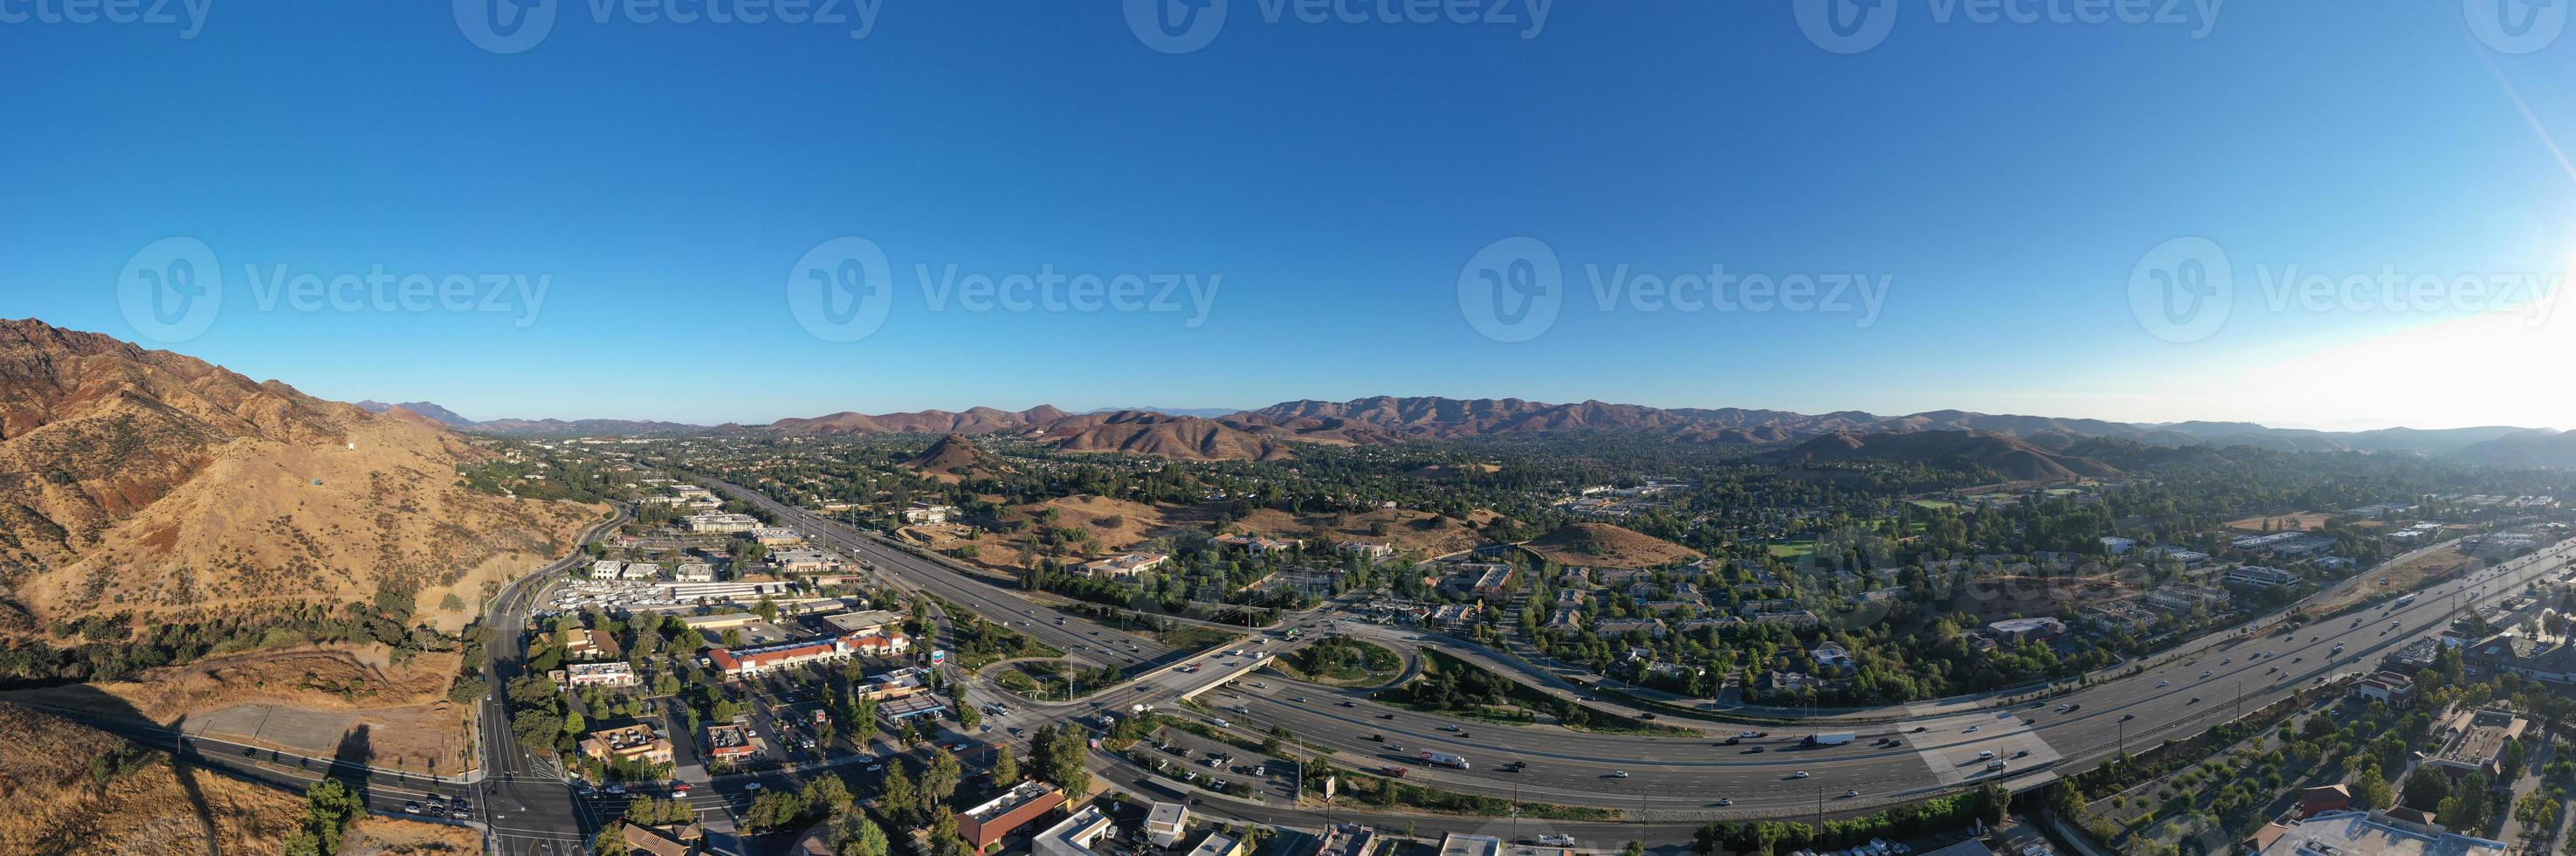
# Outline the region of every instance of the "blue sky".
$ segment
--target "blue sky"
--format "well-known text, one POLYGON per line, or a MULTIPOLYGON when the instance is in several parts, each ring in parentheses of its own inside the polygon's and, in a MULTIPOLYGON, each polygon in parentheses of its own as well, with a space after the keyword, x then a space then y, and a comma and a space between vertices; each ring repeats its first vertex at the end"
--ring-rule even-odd
POLYGON ((2465 282, 2554 283, 2576 247, 2575 177, 2552 148, 2576 123, 2576 33, 2512 54, 2467 26, 2482 1, 2357 5, 2328 16, 2305 4, 2224 3, 2211 24, 1981 23, 1946 0, 1896 0, 1885 40, 1846 55, 1809 40, 1786 2, 1553 3, 1541 27, 1521 0, 1500 3, 1516 24, 1271 21, 1263 0, 1231 0, 1204 48, 1167 54, 1133 31, 1116 3, 885 2, 867 24, 641 22, 631 8, 561 0, 541 40, 513 54, 482 49, 448 3, 256 4, 211 0, 191 38, 186 24, 0 22, 0 116, 0 313, 141 340, 337 399, 434 400, 469 416, 761 421, 836 411, 1038 405, 1258 406, 1280 400, 1390 394, 1902 412, 1947 408, 2152 421, 2238 418, 2299 425, 2576 425, 2576 401, 2531 393, 2532 373, 2564 371, 2576 336, 2529 300, 2461 293, 2465 282), (972 311, 924 286, 954 264, 959 274, 1189 275, 1214 295, 1174 311, 972 311), (1717 266, 1734 275, 1875 283, 1884 303, 1849 310, 1693 311, 1598 296, 1595 274, 1701 275, 1717 266), (861 237, 885 253, 884 322, 853 342, 816 335, 790 307, 790 274, 818 245, 861 237), (1488 244, 1532 237, 1556 257, 1562 307, 1544 329, 1485 336, 1461 307, 1461 274, 1488 244), (271 285, 376 271, 439 278, 545 281, 544 297, 491 312, 376 305, 300 309, 271 285), (2190 236, 2223 250, 2236 304, 2204 338, 2141 322, 2130 284, 2162 243, 2190 236), (118 303, 137 270, 164 271, 172 237, 205 248, 224 300, 200 329, 156 337, 118 303), (2310 308, 2264 287, 2290 267, 2335 278, 2383 271, 2442 283, 2440 301, 2310 308))

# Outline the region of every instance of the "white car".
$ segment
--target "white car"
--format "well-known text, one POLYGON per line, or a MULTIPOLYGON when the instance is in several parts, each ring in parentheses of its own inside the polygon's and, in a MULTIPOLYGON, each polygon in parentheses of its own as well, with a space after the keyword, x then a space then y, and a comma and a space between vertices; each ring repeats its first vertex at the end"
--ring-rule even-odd
POLYGON ((2158 688, 2169 686, 2171 680, 2161 680, 2157 685, 2158 688))
POLYGON ((1551 834, 1537 839, 1542 846, 1561 847, 1572 847, 1576 842, 1572 836, 1560 834, 1551 834))
POLYGON ((1796 779, 1804 779, 1809 778, 1810 774, 1805 771, 1798 771, 1793 774, 1791 778, 1796 779))
POLYGON ((1982 751, 1978 753, 1978 759, 1983 760, 1994 758, 1995 753, 1991 751, 1982 751))

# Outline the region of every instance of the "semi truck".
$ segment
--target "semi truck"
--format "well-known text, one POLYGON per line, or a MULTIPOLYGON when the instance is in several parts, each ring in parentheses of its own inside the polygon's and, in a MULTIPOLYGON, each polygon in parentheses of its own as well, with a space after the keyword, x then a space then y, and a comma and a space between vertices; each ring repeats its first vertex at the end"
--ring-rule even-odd
POLYGON ((1803 739, 1802 743, 1807 746, 1814 747, 1826 747, 1846 745, 1856 741, 1856 734, 1849 732, 1828 733, 1812 734, 1803 739))
POLYGON ((1457 755, 1427 751, 1422 753, 1417 757, 1423 763, 1463 770, 1472 769, 1469 760, 1457 755))

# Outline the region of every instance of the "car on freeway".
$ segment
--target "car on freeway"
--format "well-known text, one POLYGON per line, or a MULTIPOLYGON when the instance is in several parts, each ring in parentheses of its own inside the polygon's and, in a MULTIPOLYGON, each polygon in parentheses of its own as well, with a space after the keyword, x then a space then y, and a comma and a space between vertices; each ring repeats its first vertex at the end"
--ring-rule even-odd
POLYGON ((1860 793, 1855 789, 1853 790, 1847 790, 1842 797, 1848 799, 1860 797, 1860 793))
POLYGON ((1552 834, 1536 839, 1541 846, 1560 847, 1573 847, 1576 842, 1572 836, 1561 834, 1552 834))
POLYGON ((1991 751, 1980 751, 1977 756, 1979 760, 1984 760, 1994 758, 1995 753, 1991 751))
POLYGON ((1791 777, 1793 779, 1805 779, 1810 777, 1810 774, 1806 771, 1795 771, 1791 777))
POLYGON ((1728 807, 1733 805, 1734 801, 1730 798, 1722 798, 1715 804, 1719 807, 1728 807))
POLYGON ((1624 779, 1629 778, 1629 774, 1623 770, 1614 770, 1609 775, 1610 778, 1619 779, 1624 779))
POLYGON ((413 801, 409 801, 404 804, 404 811, 409 814, 417 815, 422 813, 422 806, 419 802, 413 801))
POLYGON ((2200 677, 2205 679, 2211 677, 2215 672, 2210 670, 2206 670, 2201 673, 2200 677))
POLYGON ((749 791, 759 791, 763 789, 763 785, 759 782, 753 781, 745 783, 742 790, 749 791))

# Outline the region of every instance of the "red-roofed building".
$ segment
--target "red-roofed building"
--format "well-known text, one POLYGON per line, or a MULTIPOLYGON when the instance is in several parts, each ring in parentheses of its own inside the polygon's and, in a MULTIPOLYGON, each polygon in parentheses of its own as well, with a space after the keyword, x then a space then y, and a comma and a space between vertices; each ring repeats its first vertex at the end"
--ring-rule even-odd
POLYGON ((855 637, 845 637, 852 649, 859 653, 871 656, 893 656, 902 654, 908 651, 911 645, 907 637, 899 633, 886 633, 855 637))
POLYGON ((2341 784, 2303 789, 2300 793, 2300 817, 2311 817, 2328 812, 2343 811, 2351 809, 2352 797, 2348 788, 2341 784))
POLYGON ((845 660, 858 649, 847 637, 833 637, 736 649, 718 648, 708 651, 709 663, 728 679, 741 679, 780 669, 809 663, 845 660))
POLYGON ((1063 793, 1051 785, 1031 781, 1020 785, 988 802, 955 815, 959 834, 972 851, 981 852, 1066 802, 1063 793))

